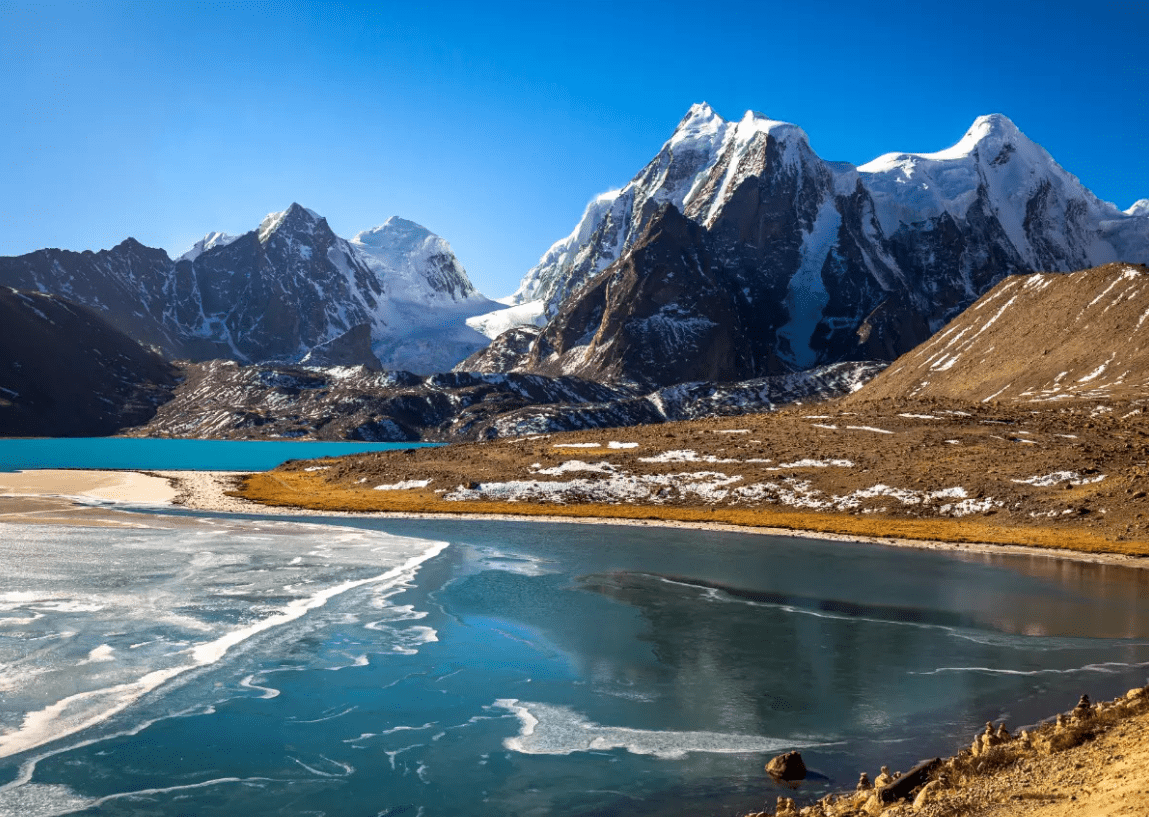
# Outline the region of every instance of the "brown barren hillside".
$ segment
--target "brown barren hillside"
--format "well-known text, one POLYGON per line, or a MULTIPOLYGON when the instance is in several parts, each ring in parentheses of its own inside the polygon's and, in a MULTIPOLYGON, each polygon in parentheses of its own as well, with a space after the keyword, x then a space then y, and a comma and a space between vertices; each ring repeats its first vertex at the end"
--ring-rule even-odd
POLYGON ((1126 401, 1144 398, 1149 390, 1149 266, 1111 264, 1073 273, 1019 275, 1006 278, 926 342, 901 357, 847 402, 905 398, 1040 403, 1081 399, 1126 401))
POLYGON ((1149 416, 1129 405, 1065 405, 1039 411, 1009 406, 885 402, 851 410, 832 403, 759 415, 549 435, 292 462, 246 479, 240 495, 258 502, 322 510, 413 513, 488 513, 712 522, 862 536, 1040 546, 1149 556, 1149 416))

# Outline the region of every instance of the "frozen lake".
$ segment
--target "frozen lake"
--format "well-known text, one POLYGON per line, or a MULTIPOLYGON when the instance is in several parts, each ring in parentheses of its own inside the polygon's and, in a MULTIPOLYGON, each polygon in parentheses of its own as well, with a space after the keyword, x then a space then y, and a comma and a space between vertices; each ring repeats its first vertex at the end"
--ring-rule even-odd
POLYGON ((953 752, 988 720, 1008 719, 1011 729, 1070 707, 1082 692, 1105 698, 1145 683, 1149 668, 1149 578, 1145 571, 1041 558, 983 557, 788 538, 655 528, 473 521, 338 519, 335 523, 148 513, 134 530, 8 525, 0 531, 0 816, 60 815, 429 815, 737 814, 773 803, 780 790, 762 774, 762 764, 777 752, 799 747, 815 776, 791 794, 802 800, 855 783, 858 772, 953 752))

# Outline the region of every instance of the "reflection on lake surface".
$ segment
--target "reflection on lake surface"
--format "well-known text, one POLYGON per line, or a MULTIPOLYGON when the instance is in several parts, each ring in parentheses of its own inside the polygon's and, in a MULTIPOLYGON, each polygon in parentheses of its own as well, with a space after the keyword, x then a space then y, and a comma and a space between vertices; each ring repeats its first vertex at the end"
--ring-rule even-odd
POLYGON ((165 527, 168 516, 149 515, 157 527, 136 531, 4 526, 0 620, 0 815, 106 814, 434 815, 733 814, 760 809, 780 793, 761 771, 771 754, 798 747, 815 774, 795 792, 800 800, 854 784, 859 772, 887 763, 903 770, 922 757, 952 753, 989 719, 1008 719, 1011 729, 1068 708, 1082 692, 1109 698, 1145 681, 1149 670, 1149 578, 1145 571, 1048 559, 945 553, 707 531, 491 521, 232 519, 179 515, 200 522, 165 527))

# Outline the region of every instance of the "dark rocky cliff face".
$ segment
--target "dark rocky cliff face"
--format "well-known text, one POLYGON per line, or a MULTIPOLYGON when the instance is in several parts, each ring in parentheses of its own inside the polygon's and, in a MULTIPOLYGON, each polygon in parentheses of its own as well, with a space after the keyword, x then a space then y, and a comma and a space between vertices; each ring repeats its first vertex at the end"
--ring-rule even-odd
POLYGON ((522 366, 527 370, 550 375, 569 374, 595 379, 626 382, 652 387, 687 381, 731 381, 780 372, 783 368, 770 351, 737 278, 715 260, 706 230, 666 204, 653 219, 643 238, 623 259, 592 280, 562 307, 533 345, 522 366))
POLYGON ((0 425, 0 436, 104 436, 152 419, 159 405, 169 399, 178 379, 178 370, 153 351, 146 349, 90 311, 54 296, 5 288, 0 288, 0 425))

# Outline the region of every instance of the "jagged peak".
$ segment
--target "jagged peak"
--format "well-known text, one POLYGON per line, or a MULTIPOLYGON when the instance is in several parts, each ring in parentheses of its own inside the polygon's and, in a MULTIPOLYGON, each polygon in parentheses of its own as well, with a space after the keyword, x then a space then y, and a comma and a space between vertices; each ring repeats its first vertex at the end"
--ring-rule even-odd
POLYGON ((773 119, 757 111, 748 110, 737 124, 737 137, 742 140, 747 140, 759 133, 767 133, 782 142, 794 137, 808 143, 808 138, 804 130, 798 126, 788 122, 773 119))
POLYGON ((682 143, 713 139, 721 133, 728 123, 714 111, 708 103, 702 102, 692 106, 677 126, 667 145, 674 146, 682 143))
POLYGON ((720 122, 724 121, 706 101, 693 104, 680 122, 676 130, 694 126, 704 123, 712 122, 716 120, 720 122))
POLYGON ((261 243, 265 243, 269 238, 285 224, 298 225, 306 229, 313 229, 323 218, 314 211, 294 202, 285 211, 269 213, 260 224, 258 230, 258 237, 261 243))
POLYGON ((225 246, 232 243, 240 237, 217 231, 214 231, 207 234, 200 240, 195 243, 193 247, 177 258, 177 261, 195 261, 201 254, 218 246, 225 246))

